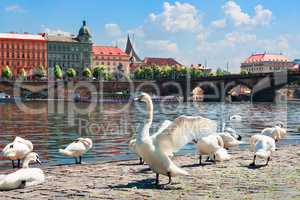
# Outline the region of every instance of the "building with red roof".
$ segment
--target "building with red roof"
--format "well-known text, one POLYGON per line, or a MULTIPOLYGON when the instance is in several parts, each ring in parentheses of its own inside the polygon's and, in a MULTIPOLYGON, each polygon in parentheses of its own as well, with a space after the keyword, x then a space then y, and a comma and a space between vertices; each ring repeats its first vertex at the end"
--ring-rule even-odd
POLYGON ((263 73, 278 72, 283 71, 292 70, 294 65, 292 61, 287 57, 282 54, 276 54, 263 53, 259 54, 254 54, 249 57, 242 63, 241 64, 241 69, 250 73, 263 73))
POLYGON ((47 69, 47 44, 46 39, 44 34, 33 35, 25 33, 23 34, 15 33, 0 33, 0 73, 1 75, 2 67, 9 66, 15 77, 20 73, 22 69, 29 73, 36 67, 43 66, 47 69))
POLYGON ((92 47, 93 57, 93 66, 105 65, 111 73, 113 73, 117 71, 117 70, 122 71, 126 74, 130 73, 129 72, 129 58, 131 57, 119 48, 118 47, 106 46, 94 46, 92 47))
POLYGON ((145 57, 144 59, 144 63, 145 65, 149 65, 166 66, 182 66, 182 64, 181 64, 174 59, 172 58, 163 58, 149 57, 145 57))

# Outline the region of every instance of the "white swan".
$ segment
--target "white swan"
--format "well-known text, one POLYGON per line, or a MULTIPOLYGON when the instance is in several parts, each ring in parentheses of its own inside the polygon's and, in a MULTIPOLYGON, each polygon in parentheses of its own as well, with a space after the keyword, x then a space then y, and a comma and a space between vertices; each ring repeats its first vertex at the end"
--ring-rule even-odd
POLYGON ((22 188, 39 184, 45 181, 45 176, 42 170, 38 168, 29 168, 29 163, 32 161, 41 164, 38 154, 34 153, 35 152, 30 152, 25 158, 23 162, 22 169, 17 170, 17 171, 7 175, 0 175, 0 189, 1 191, 5 190, 9 190, 18 189, 22 188))
POLYGON ((239 115, 233 115, 229 117, 229 120, 235 122, 241 122, 242 121, 242 117, 239 115))
POLYGON ((166 128, 162 132, 154 134, 153 136, 150 136, 149 131, 152 123, 153 115, 153 106, 151 98, 147 93, 143 93, 135 100, 138 100, 146 103, 148 113, 146 122, 142 131, 137 135, 136 144, 136 151, 156 174, 156 185, 160 184, 159 183, 159 174, 161 174, 169 177, 169 181, 168 184, 171 183, 171 177, 182 175, 189 175, 186 171, 178 167, 173 163, 169 157, 172 154, 194 139, 198 139, 206 136, 217 131, 217 126, 215 122, 211 120, 201 117, 181 116, 177 118, 166 128))
POLYGON ((208 155, 213 158, 213 161, 220 161, 229 160, 231 157, 224 148, 224 145, 222 137, 218 135, 214 134, 208 136, 200 138, 201 139, 196 140, 196 147, 198 151, 199 155, 199 165, 203 164, 202 163, 202 155, 208 155))
POLYGON ((75 158, 75 163, 77 164, 81 164, 82 159, 82 155, 84 154, 92 148, 93 144, 92 140, 89 138, 79 138, 70 144, 64 149, 59 149, 59 152, 64 155, 75 158))
POLYGON ((274 138, 275 142, 277 142, 281 139, 282 139, 287 136, 287 132, 285 128, 284 127, 283 123, 279 122, 274 125, 276 126, 270 128, 266 128, 262 130, 261 134, 271 136, 274 138))
MULTIPOLYGON (((144 162, 141 156, 137 153, 136 146, 136 137, 135 139, 133 135, 131 135, 131 138, 134 138, 130 140, 128 145, 130 150, 135 153, 139 156, 139 162, 140 160, 139 164, 142 165, 144 164, 144 162)), ((173 122, 169 120, 165 120, 160 126, 159 124, 159 127, 156 133, 157 134, 158 134, 167 128, 167 127, 173 122)), ((151 137, 155 137, 155 134, 151 136, 151 137)), ((174 154, 170 155, 170 156, 174 156, 172 155, 174 154)))
POLYGON ((254 155, 253 162, 248 166, 255 166, 255 163, 256 157, 268 159, 265 165, 268 165, 268 163, 270 159, 271 153, 276 150, 276 147, 274 138, 264 135, 258 134, 251 136, 251 149, 254 153, 254 155))
POLYGON ((18 163, 17 167, 20 168, 20 160, 24 159, 26 155, 32 151, 33 149, 33 145, 31 142, 31 141, 24 139, 20 137, 16 137, 13 142, 6 145, 4 149, 2 150, 3 152, 4 157, 5 157, 9 158, 12 162, 13 169, 14 168, 16 167, 14 161, 17 160, 18 162, 18 163))
POLYGON ((221 132, 218 134, 222 137, 223 141, 225 150, 226 149, 228 149, 232 147, 237 146, 244 143, 244 142, 240 141, 242 140, 242 136, 238 134, 237 133, 234 129, 230 127, 226 127, 225 121, 223 124, 222 122, 221 132))

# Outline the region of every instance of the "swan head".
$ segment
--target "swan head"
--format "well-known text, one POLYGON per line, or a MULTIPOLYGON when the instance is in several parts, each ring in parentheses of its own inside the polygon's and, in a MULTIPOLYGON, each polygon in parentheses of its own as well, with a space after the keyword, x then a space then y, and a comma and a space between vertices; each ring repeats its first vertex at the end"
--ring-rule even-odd
POLYGON ((284 126, 283 122, 278 121, 278 123, 277 121, 275 125, 281 128, 284 128, 284 126))
POLYGON ((92 140, 89 138, 78 138, 78 139, 74 141, 76 142, 80 142, 84 144, 87 148, 92 148, 93 144, 92 140))
POLYGON ((149 94, 142 92, 141 94, 137 96, 134 100, 136 101, 143 102, 149 102, 147 101, 151 100, 151 96, 149 94))
POLYGON ((37 163, 41 165, 41 163, 40 158, 38 154, 34 152, 31 152, 27 154, 24 160, 23 164, 23 168, 28 168, 28 165, 32 162, 33 162, 37 163))
POLYGON ((240 141, 242 140, 242 136, 238 134, 237 133, 235 130, 229 127, 227 127, 224 129, 225 130, 223 131, 228 133, 237 140, 240 141))

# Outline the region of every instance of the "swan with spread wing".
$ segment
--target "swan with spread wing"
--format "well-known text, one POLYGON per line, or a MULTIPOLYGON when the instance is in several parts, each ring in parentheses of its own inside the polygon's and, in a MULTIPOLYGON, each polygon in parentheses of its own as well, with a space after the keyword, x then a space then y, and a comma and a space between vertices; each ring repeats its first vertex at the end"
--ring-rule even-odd
POLYGON ((139 97, 135 99, 146 103, 147 109, 147 116, 145 124, 142 131, 137 135, 135 149, 138 155, 142 157, 142 158, 156 174, 156 185, 159 186, 159 174, 163 175, 168 176, 170 182, 166 183, 170 185, 172 177, 180 175, 189 175, 186 171, 178 167, 174 164, 170 158, 170 155, 179 150, 185 145, 190 142, 196 139, 207 136, 217 131, 217 126, 215 122, 209 119, 199 116, 195 117, 191 116, 181 116, 177 118, 171 123, 162 131, 155 133, 151 137, 149 131, 152 124, 153 116, 153 105, 151 97, 147 93, 142 93, 139 97))

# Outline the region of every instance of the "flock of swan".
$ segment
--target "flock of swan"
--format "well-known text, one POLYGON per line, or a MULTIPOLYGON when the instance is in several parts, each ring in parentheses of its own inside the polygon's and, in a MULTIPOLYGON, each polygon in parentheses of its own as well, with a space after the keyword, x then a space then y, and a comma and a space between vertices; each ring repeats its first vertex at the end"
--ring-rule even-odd
MULTIPOLYGON (((147 93, 143 93, 134 100, 146 103, 147 115, 143 130, 129 140, 129 148, 140 157, 140 164, 146 163, 156 175, 155 185, 159 187, 167 185, 171 183, 173 177, 181 175, 188 175, 188 172, 178 166, 171 160, 175 153, 188 143, 194 143, 199 155, 199 163, 201 166, 202 160, 202 156, 208 155, 207 161, 223 161, 230 160, 231 157, 227 150, 232 147, 242 144, 242 137, 232 128, 223 126, 221 132, 217 132, 217 125, 215 121, 199 116, 180 116, 173 121, 165 120, 154 134, 149 134, 153 119, 153 105, 151 97, 147 93), (159 175, 167 176, 169 180, 167 184, 159 184, 159 175)), ((14 141, 6 146, 3 150, 3 155, 12 161, 13 168, 20 167, 22 161, 22 169, 7 175, 0 175, 0 190, 11 190, 39 184, 45 182, 45 176, 42 170, 38 168, 29 168, 29 162, 35 162, 40 163, 38 154, 33 152, 33 144, 29 141, 17 136, 14 141), (17 165, 14 164, 17 160, 17 165)), ((254 153, 253 161, 249 166, 255 166, 255 162, 257 158, 263 158, 267 160, 266 163, 267 166, 272 152, 276 150, 276 143, 288 134, 282 123, 277 123, 274 127, 265 129, 259 134, 253 135, 250 140, 250 148, 254 153)), ((58 150, 63 155, 75 158, 75 164, 81 164, 82 156, 92 148, 93 144, 92 140, 88 138, 79 138, 63 149, 58 150)), ((240 115, 232 115, 229 120, 236 121, 241 121, 240 115)))

